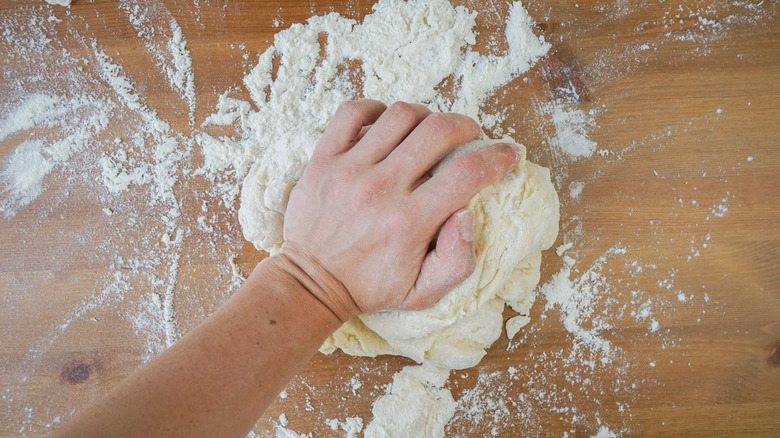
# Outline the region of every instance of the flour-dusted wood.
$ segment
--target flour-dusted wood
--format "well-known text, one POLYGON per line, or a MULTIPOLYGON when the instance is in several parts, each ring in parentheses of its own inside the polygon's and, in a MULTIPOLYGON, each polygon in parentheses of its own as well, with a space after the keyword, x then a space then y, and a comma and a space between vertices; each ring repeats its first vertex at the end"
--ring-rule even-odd
MULTIPOLYGON (((780 85, 780 42, 776 4, 727 2, 619 2, 600 4, 543 1, 525 5, 552 49, 536 68, 489 99, 488 108, 505 110, 515 138, 528 146, 530 160, 551 168, 562 204, 562 231, 558 243, 573 242, 566 254, 575 260, 573 279, 586 272, 612 247, 626 248, 626 257, 613 259, 594 274, 612 287, 597 307, 614 327, 601 334, 623 352, 618 363, 590 367, 566 360, 574 344, 555 307, 545 310, 542 297, 511 345, 502 335, 478 367, 451 375, 450 390, 459 404, 447 434, 455 436, 524 436, 594 435, 602 424, 625 435, 722 436, 774 436, 780 425, 780 371, 774 358, 780 335, 778 216, 780 173, 776 139, 780 85), (578 109, 593 120, 583 134, 606 153, 572 161, 551 146, 557 133, 550 114, 555 108, 578 109), (643 303, 651 315, 641 318, 643 303)), ((181 177, 174 190, 182 202, 176 227, 187 230, 177 251, 162 242, 164 211, 149 204, 148 188, 136 187, 113 197, 104 186, 96 158, 117 150, 113 137, 132 145, 133 121, 128 115, 66 166, 56 168, 44 182, 45 190, 36 200, 2 222, 0 341, 2 352, 0 432, 3 436, 41 436, 66 418, 73 409, 100 394, 138 367, 160 345, 158 307, 150 296, 173 284, 177 334, 183 334, 209 313, 232 291, 229 258, 233 254, 245 272, 264 256, 241 240, 234 208, 225 206, 210 179, 181 177), (178 250, 178 270, 170 268, 178 250)), ((249 99, 240 81, 280 29, 332 10, 358 20, 370 11, 370 2, 165 2, 159 37, 170 36, 170 16, 180 25, 191 55, 197 101, 192 127, 187 102, 173 89, 120 4, 74 1, 69 9, 33 2, 0 3, 0 19, 8 32, 1 41, 4 78, 0 85, 1 118, 31 92, 68 93, 66 77, 41 73, 81 67, 89 73, 95 64, 63 65, 61 47, 74 59, 93 59, 92 40, 122 68, 148 106, 183 135, 179 149, 196 148, 187 141, 213 111, 221 93, 232 87, 234 97, 249 99), (37 28, 53 39, 42 48, 18 54, 37 28)), ((257 434, 268 437, 284 412, 292 430, 326 436, 334 434, 324 420, 359 416, 369 424, 372 404, 396 372, 412 362, 399 357, 360 358, 316 355, 257 426, 257 434)), ((507 4, 475 1, 464 5, 479 12, 477 46, 498 53, 507 4)), ((0 142, 2 164, 21 143, 65 128, 39 126, 15 133, 0 142)), ((560 271, 563 262, 548 250, 542 269, 542 283, 560 271)), ((193 170, 201 158, 192 153, 193 170)))

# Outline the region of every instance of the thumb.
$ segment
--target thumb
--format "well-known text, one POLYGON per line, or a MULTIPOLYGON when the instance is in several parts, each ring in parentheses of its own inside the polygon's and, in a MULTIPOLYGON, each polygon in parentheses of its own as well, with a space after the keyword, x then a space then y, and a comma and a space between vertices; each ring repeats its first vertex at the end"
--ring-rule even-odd
POLYGON ((415 284, 407 296, 402 305, 406 309, 421 309, 431 306, 444 295, 471 275, 475 268, 476 262, 473 239, 474 233, 474 215, 470 210, 461 209, 449 217, 442 226, 437 239, 435 249, 429 253, 423 261, 420 273, 415 284))

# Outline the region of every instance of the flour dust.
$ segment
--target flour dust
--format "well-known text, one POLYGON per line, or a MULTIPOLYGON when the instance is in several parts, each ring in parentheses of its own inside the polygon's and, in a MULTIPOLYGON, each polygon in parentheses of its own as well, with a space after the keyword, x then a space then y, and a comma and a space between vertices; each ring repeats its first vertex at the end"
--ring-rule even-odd
MULTIPOLYGON (((141 53, 118 52, 111 41, 93 32, 103 21, 67 0, 23 3, 0 12, 0 109, 0 209, 11 239, 40 250, 36 259, 25 253, 7 259, 9 270, 35 265, 57 267, 16 281, 1 296, 11 325, 20 326, 37 317, 40 328, 25 334, 0 331, 0 344, 9 345, 22 335, 29 345, 26 355, 4 369, 0 399, 9 432, 42 436, 71 414, 64 392, 53 394, 45 404, 34 404, 27 394, 63 345, 77 343, 79 330, 132 333, 141 364, 158 354, 223 301, 239 285, 230 265, 243 243, 235 214, 240 180, 257 155, 270 147, 266 139, 300 123, 307 129, 321 129, 341 100, 357 97, 421 101, 433 109, 464 112, 480 120, 492 135, 519 134, 539 141, 531 157, 551 167, 565 212, 559 257, 546 253, 548 269, 529 323, 496 355, 512 355, 513 364, 499 369, 487 364, 450 376, 445 384, 429 376, 421 388, 443 407, 434 433, 458 436, 487 432, 493 436, 542 434, 552 415, 566 427, 568 437, 584 429, 601 438, 632 434, 632 405, 653 382, 646 372, 661 364, 659 353, 684 346, 686 341, 667 328, 680 315, 695 315, 692 324, 724 316, 724 306, 711 296, 706 283, 694 288, 682 279, 719 244, 718 225, 744 206, 729 185, 730 173, 762 161, 751 154, 733 166, 703 161, 701 167, 680 172, 648 167, 645 181, 664 190, 662 212, 641 224, 626 220, 627 239, 604 235, 586 215, 597 200, 588 196, 601 177, 645 151, 660 152, 677 136, 718 123, 731 109, 725 104, 666 126, 633 132, 626 142, 611 144, 603 134, 608 128, 634 125, 614 114, 613 102, 590 97, 585 82, 593 91, 666 59, 668 51, 684 52, 689 60, 717 55, 736 31, 773 24, 775 11, 761 2, 729 1, 677 5, 669 2, 622 1, 588 6, 602 18, 592 26, 580 26, 581 6, 558 10, 539 2, 484 10, 452 7, 448 2, 379 1, 373 13, 358 21, 334 14, 313 17, 306 23, 291 23, 280 8, 267 25, 280 30, 272 47, 255 55, 241 40, 225 46, 248 71, 242 85, 220 90, 198 88, 198 64, 190 44, 227 24, 208 22, 207 17, 227 17, 229 4, 199 1, 175 10, 159 1, 124 0, 111 7, 141 53), (279 72, 272 67, 295 54, 290 37, 317 33, 346 36, 359 22, 387 25, 378 40, 354 37, 350 46, 327 40, 331 51, 320 57, 320 40, 306 41, 298 71, 279 72), (613 25, 636 37, 624 44, 605 46, 580 65, 560 67, 561 46, 576 52, 594 36, 613 25), (429 32, 427 47, 408 45, 409 23, 377 23, 399 8, 417 8, 435 23, 449 24, 429 32), (75 302, 49 295, 54 313, 44 317, 23 312, 55 283, 85 290, 75 302), (515 90, 543 89, 526 107, 495 105, 515 90), (187 275, 200 263, 219 267, 207 285, 187 275), (628 347, 644 339, 660 345, 659 351, 643 357, 628 347), (683 212, 695 218, 688 229, 672 233, 667 227, 683 212), (545 343, 552 327, 565 336, 555 348, 530 348, 545 343), (106 266, 105 272, 72 276, 78 266, 106 266), (202 105, 208 95, 222 92, 214 111, 202 105), (524 111, 536 124, 531 128, 515 114, 524 111), (648 247, 658 249, 656 258, 640 257, 648 247), (152 76, 140 75, 137 62, 146 65, 152 76), (637 338, 622 330, 627 324, 636 328, 637 338), (716 191, 698 189, 714 180, 716 191), (235 93, 244 87, 252 102, 235 93)), ((381 409, 395 392, 388 360, 355 361, 338 387, 318 388, 299 375, 279 397, 276 415, 266 421, 277 436, 308 436, 316 427, 349 437, 379 429, 383 418, 350 412, 350 396, 381 409), (321 414, 317 399, 337 389, 339 414, 321 414), (374 376, 386 376, 387 386, 365 384, 374 376), (297 417, 319 419, 304 425, 297 417)), ((641 215, 641 204, 624 212, 627 219, 641 215)), ((629 188, 616 194, 630 198, 629 188)))

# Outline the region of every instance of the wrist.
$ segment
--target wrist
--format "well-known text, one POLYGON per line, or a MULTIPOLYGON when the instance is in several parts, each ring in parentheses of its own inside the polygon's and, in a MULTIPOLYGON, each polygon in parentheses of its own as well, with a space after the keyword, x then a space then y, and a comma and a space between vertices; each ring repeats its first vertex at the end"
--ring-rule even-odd
POLYGON ((279 251, 264 261, 272 264, 286 276, 312 297, 341 323, 345 322, 361 313, 359 308, 346 287, 314 256, 307 251, 292 243, 286 242, 279 251))

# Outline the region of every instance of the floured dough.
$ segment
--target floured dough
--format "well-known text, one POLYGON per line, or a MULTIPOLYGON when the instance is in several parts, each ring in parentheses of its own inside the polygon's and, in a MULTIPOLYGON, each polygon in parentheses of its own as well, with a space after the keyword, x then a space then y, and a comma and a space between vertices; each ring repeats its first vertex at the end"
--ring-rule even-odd
POLYGON ((445 427, 454 414, 457 406, 450 391, 444 387, 449 375, 449 371, 427 365, 421 366, 409 366, 395 374, 386 394, 375 400, 372 409, 374 419, 367 427, 364 434, 365 438, 416 437, 441 438, 445 436, 445 427))
MULTIPOLYGON (((475 214, 475 239, 477 266, 473 274, 429 309, 418 311, 386 311, 363 315, 348 321, 324 342, 321 351, 328 354, 339 348, 351 355, 373 356, 384 354, 404 355, 417 361, 448 369, 461 369, 476 365, 485 354, 485 350, 501 335, 502 313, 506 304, 522 315, 527 315, 534 298, 533 291, 539 280, 542 250, 549 248, 555 241, 558 231, 559 203, 547 169, 523 159, 513 171, 479 193, 468 206, 475 214)), ((245 237, 261 249, 272 252, 281 245, 283 217, 291 189, 302 174, 301 162, 307 162, 312 150, 306 143, 292 142, 278 155, 268 155, 252 167, 244 182, 239 217, 245 237)), ((495 140, 481 140, 456 147, 437 167, 436 171, 455 158, 499 141, 495 140)))

